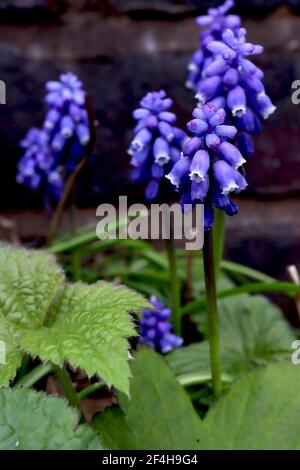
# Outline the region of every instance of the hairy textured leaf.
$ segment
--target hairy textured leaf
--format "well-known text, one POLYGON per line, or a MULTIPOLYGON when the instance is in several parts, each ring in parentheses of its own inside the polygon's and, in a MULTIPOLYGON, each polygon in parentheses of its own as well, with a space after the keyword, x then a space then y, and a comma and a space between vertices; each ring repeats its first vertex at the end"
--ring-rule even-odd
POLYGON ((128 392, 128 378, 130 373, 128 363, 128 345, 127 338, 136 334, 128 312, 136 312, 149 305, 142 296, 127 288, 106 283, 98 283, 90 286, 80 283, 69 285, 65 282, 65 277, 52 256, 44 252, 32 251, 0 245, 0 341, 4 342, 7 348, 6 364, 0 364, 0 385, 6 385, 14 377, 21 360, 21 350, 61 366, 66 359, 74 366, 84 368, 89 375, 99 374, 109 385, 113 385, 124 392, 128 392))
POLYGON ((282 363, 269 366, 265 368, 259 368, 244 376, 230 387, 228 394, 224 396, 208 414, 203 423, 201 430, 200 449, 229 450, 287 450, 300 449, 300 375, 296 365, 282 363))
MULTIPOLYGON (((221 345, 222 367, 223 372, 234 377, 256 366, 263 365, 269 362, 283 360, 290 356, 292 341, 295 339, 287 323, 282 317, 280 310, 263 297, 243 295, 231 298, 219 302, 219 312, 221 345)), ((189 373, 210 374, 210 362, 208 341, 191 345, 173 352, 167 356, 167 360, 176 375, 189 373)))
POLYGON ((44 319, 45 315, 59 288, 62 288, 64 283, 64 275, 61 269, 57 265, 53 256, 40 251, 33 251, 7 246, 0 246, 0 315, 4 317, 17 329, 24 327, 28 327, 35 328, 40 327, 44 319))
POLYGON ((154 450, 197 449, 201 423, 186 393, 176 381, 171 371, 166 364, 163 358, 150 349, 141 349, 137 354, 132 364, 132 371, 133 377, 130 383, 130 398, 120 393, 119 399, 122 410, 111 409, 96 418, 94 424, 106 446, 112 449, 127 450, 141 449, 145 450, 156 449, 154 450))
POLYGON ((46 312, 54 298, 58 289, 62 287, 64 282, 64 275, 62 271, 57 265, 53 256, 37 251, 28 251, 21 248, 11 247, 7 245, 0 245, 0 339, 6 346, 6 364, 0 363, 0 386, 7 385, 14 377, 22 359, 21 351, 17 348, 19 338, 24 328, 41 326, 46 312))
POLYGON ((17 370, 21 364, 22 360, 22 355, 18 348, 16 340, 16 334, 14 330, 9 328, 6 321, 1 317, 0 324, 0 387, 9 384, 10 380, 15 376, 17 370))
POLYGON ((0 390, 0 450, 98 450, 102 449, 99 439, 90 427, 86 425, 82 425, 78 427, 78 417, 76 411, 68 407, 65 400, 54 396, 48 396, 42 392, 38 393, 30 389, 21 388, 5 389, 0 390))
POLYGON ((51 311, 49 318, 49 327, 26 331, 20 341, 21 347, 44 360, 61 365, 66 358, 73 365, 79 366, 87 372, 90 376, 98 373, 109 386, 113 385, 124 392, 128 391, 128 378, 130 374, 128 363, 128 344, 126 337, 134 336, 136 333, 128 315, 123 314, 128 310, 138 310, 145 304, 145 300, 134 292, 122 287, 117 287, 107 283, 99 283, 89 286, 78 283, 66 287, 57 300, 51 311))

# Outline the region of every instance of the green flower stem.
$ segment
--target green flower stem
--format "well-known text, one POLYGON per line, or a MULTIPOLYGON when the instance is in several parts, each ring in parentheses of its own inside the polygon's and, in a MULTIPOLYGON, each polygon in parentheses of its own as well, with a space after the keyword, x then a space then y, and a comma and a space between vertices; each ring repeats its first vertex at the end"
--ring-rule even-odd
POLYGON ((68 203, 74 190, 75 184, 79 175, 86 163, 90 154, 91 154, 93 148, 96 140, 96 131, 94 114, 92 110, 89 98, 86 98, 86 109, 88 114, 90 130, 91 134, 90 141, 86 147, 86 151, 80 162, 78 164, 73 171, 67 181, 61 198, 57 206, 51 221, 46 238, 46 246, 50 246, 58 231, 66 204, 68 203))
POLYGON ((80 406, 80 399, 73 388, 70 378, 68 374, 65 369, 56 365, 49 363, 43 363, 38 366, 31 371, 19 380, 17 382, 14 386, 19 386, 30 387, 36 384, 40 380, 47 375, 52 372, 54 372, 64 391, 66 397, 70 405, 77 408, 81 411, 80 406))
POLYGON ((216 288, 215 273, 213 253, 213 236, 211 230, 205 231, 204 239, 203 256, 206 292, 207 320, 210 351, 212 382, 213 392, 216 399, 220 396, 222 387, 221 376, 220 340, 219 335, 219 330, 217 306, 216 295, 216 288))
POLYGON ((170 285, 171 289, 172 303, 172 315, 175 335, 176 334, 181 337, 182 333, 181 316, 180 293, 180 283, 177 272, 176 251, 174 241, 173 234, 171 233, 170 239, 166 239, 166 245, 169 263, 170 285))
POLYGON ((21 378, 16 382, 15 386, 19 386, 30 387, 34 385, 45 376, 49 374, 49 373, 53 371, 53 367, 51 363, 43 363, 38 366, 21 378))
POLYGON ((70 197, 69 219, 69 226, 70 234, 73 236, 75 236, 77 231, 77 221, 76 206, 76 202, 75 187, 73 186, 70 197))
POLYGON ((86 387, 81 391, 77 394, 77 396, 80 401, 84 399, 96 391, 97 391, 105 387, 105 383, 103 382, 97 382, 86 387))
POLYGON ((74 389, 70 378, 64 367, 61 367, 53 364, 52 366, 54 371, 55 375, 63 389, 65 395, 70 405, 71 406, 77 408, 81 413, 80 401, 77 394, 74 389))
MULTIPOLYGON (((181 337, 182 335, 181 301, 181 283, 179 279, 177 269, 176 250, 174 240, 174 218, 170 216, 170 212, 167 209, 163 214, 163 223, 165 227, 165 234, 170 235, 165 238, 168 261, 172 306, 172 316, 174 329, 174 333, 181 337)), ((170 189, 165 178, 161 189, 162 197, 161 201, 170 208, 171 204, 171 196, 170 189)))
POLYGON ((191 392, 188 393, 190 398, 192 402, 198 402, 203 399, 209 398, 211 394, 209 389, 205 387, 198 390, 191 392))
POLYGON ((28 368, 29 367, 31 358, 30 357, 28 354, 24 353, 23 356, 20 368, 18 374, 18 380, 22 379, 25 375, 26 376, 28 368))
POLYGON ((187 304, 193 300, 193 271, 194 255, 194 251, 190 250, 188 250, 186 256, 187 263, 186 272, 186 285, 185 300, 187 304))
POLYGON ((46 241, 46 245, 49 246, 52 244, 53 240, 56 235, 59 228, 65 207, 71 195, 78 176, 81 171, 85 165, 89 155, 89 153, 86 153, 74 170, 67 181, 65 187, 64 191, 55 211, 50 224, 47 235, 46 241))
POLYGON ((77 281, 81 280, 81 258, 79 250, 76 250, 71 252, 71 258, 73 281, 77 281))
POLYGON ((214 259, 216 278, 218 277, 219 271, 223 256, 225 238, 225 234, 226 214, 222 211, 215 209, 214 214, 213 240, 214 246, 214 259))

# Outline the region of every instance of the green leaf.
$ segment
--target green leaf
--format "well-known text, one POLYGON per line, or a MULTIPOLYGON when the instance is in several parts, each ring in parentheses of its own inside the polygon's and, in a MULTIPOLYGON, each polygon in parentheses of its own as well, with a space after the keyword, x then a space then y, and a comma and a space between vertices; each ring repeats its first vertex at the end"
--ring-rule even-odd
POLYGON ((39 251, 32 251, 0 245, 0 316, 10 322, 10 327, 16 330, 23 327, 32 327, 36 328, 42 325, 46 312, 54 299, 59 289, 63 288, 65 280, 63 272, 57 264, 53 256, 39 251))
MULTIPOLYGON (((230 289, 222 290, 217 292, 217 298, 220 299, 237 296, 244 293, 253 294, 258 294, 272 292, 270 293, 278 292, 282 293, 289 297, 294 298, 300 294, 300 286, 289 282, 259 282, 246 284, 230 289)), ((206 298, 202 297, 186 305, 182 310, 182 315, 198 312, 197 311, 202 308, 206 305, 206 298)))
POLYGON ((221 263, 222 271, 223 269, 226 273, 227 272, 235 274, 239 274, 254 280, 259 281, 266 283, 271 282, 276 282, 276 279, 268 275, 249 267, 236 263, 228 261, 222 260, 221 263))
POLYGON ((129 310, 135 311, 140 309, 145 303, 144 299, 134 292, 122 287, 117 287, 107 283, 102 282, 89 286, 77 283, 66 287, 57 300, 56 304, 52 307, 49 326, 37 329, 27 330, 20 340, 21 347, 32 354, 40 357, 45 361, 49 361, 61 365, 66 359, 73 365, 84 369, 90 377, 97 373, 109 386, 113 385, 124 392, 128 391, 128 378, 130 374, 128 363, 128 343, 126 338, 137 335, 128 316, 124 313, 129 310))
POLYGON ((90 227, 87 226, 81 229, 77 230, 75 234, 74 233, 70 233, 56 238, 50 247, 46 250, 51 253, 56 255, 81 248, 81 247, 94 242, 98 240, 98 238, 94 226, 90 227))
MULTIPOLYGON (((218 302, 221 343, 221 350, 222 372, 233 377, 238 375, 257 366, 266 364, 270 362, 283 360, 290 356, 292 342, 295 338, 290 330, 279 309, 265 298, 260 296, 242 295, 218 302)), ((210 375, 209 343, 205 341, 176 350, 167 356, 167 361, 177 375, 193 373, 210 375)))
MULTIPOLYGON (((103 242, 105 242, 108 232, 104 231, 98 233, 98 231, 93 227, 84 227, 81 229, 77 230, 75 234, 71 233, 58 238, 54 242, 47 250, 53 254, 57 254, 64 253, 70 251, 76 250, 92 243, 98 241, 105 235, 103 242)), ((109 228, 112 233, 115 233, 115 230, 119 230, 128 225, 128 220, 127 216, 119 217, 114 225, 110 224, 109 228)))
POLYGON ((106 446, 111 449, 124 450, 149 449, 162 450, 197 449, 201 423, 186 393, 176 381, 171 371, 160 356, 150 349, 141 348, 132 364, 133 379, 130 384, 130 398, 120 394, 119 399, 122 410, 111 409, 94 419, 94 425, 106 446))
POLYGON ((78 418, 77 414, 74 409, 68 408, 65 400, 54 396, 48 396, 42 392, 38 393, 30 389, 21 388, 5 389, 0 390, 0 406, 1 410, 0 419, 0 450, 98 450, 102 449, 99 439, 90 427, 86 425, 82 425, 77 428, 78 418))
MULTIPOLYGON (((198 383, 210 382, 211 378, 211 371, 209 347, 208 341, 204 341, 192 344, 188 346, 180 348, 167 355, 166 360, 181 384, 188 385, 195 385, 198 383)), ((222 380, 225 382, 231 381, 234 377, 232 374, 233 366, 230 356, 223 351, 221 351, 222 369, 222 380)))
POLYGON ((198 418, 184 394, 183 390, 179 391, 177 384, 164 363, 163 359, 150 350, 138 352, 134 366, 131 399, 121 396, 121 409, 112 409, 94 419, 94 425, 106 446, 112 449, 123 450, 146 450, 150 449, 161 450, 186 449, 209 450, 283 450, 300 449, 300 434, 299 430, 300 410, 300 377, 295 366, 287 363, 275 364, 253 370, 231 385, 228 391, 213 407, 203 421, 198 418))
POLYGON ((251 296, 243 295, 220 302, 220 329, 221 333, 222 349, 228 353, 232 359, 236 373, 245 369, 249 369, 254 366, 263 365, 270 361, 278 361, 290 357, 291 343, 295 338, 290 329, 286 321, 283 319, 281 311, 273 304, 265 298, 261 296, 251 296))
POLYGON ((6 353, 5 363, 0 362, 0 386, 6 385, 15 377, 16 371, 20 365, 22 358, 21 352, 18 348, 18 342, 22 329, 29 327, 37 327, 41 326, 46 311, 53 300, 58 290, 63 287, 64 277, 62 270, 58 267, 53 256, 36 251, 26 251, 20 248, 12 248, 6 245, 0 245, 0 340, 5 345, 6 353))
POLYGON ((61 366, 66 359, 75 367, 81 367, 90 375, 99 374, 109 386, 113 385, 124 392, 128 392, 128 378, 130 373, 128 363, 128 345, 127 338, 136 334, 128 312, 136 312, 149 305, 142 296, 127 288, 106 283, 100 283, 89 286, 82 283, 70 285, 66 284, 64 275, 52 256, 44 252, 26 250, 1 245, 0 250, 0 341, 4 341, 7 348, 6 364, 0 364, 0 385, 6 385, 14 377, 21 360, 21 352, 25 352, 61 366))
POLYGON ((17 369, 20 367, 22 360, 22 354, 18 349, 15 337, 15 331, 10 332, 9 328, 5 321, 6 320, 1 319, 0 326, 0 387, 8 385, 11 379, 15 377, 17 369))
POLYGON ((246 375, 230 387, 228 394, 223 397, 208 414, 203 423, 201 430, 200 448, 212 450, 291 450, 300 449, 300 433, 299 429, 300 413, 300 374, 295 365, 283 363, 257 369, 246 375))

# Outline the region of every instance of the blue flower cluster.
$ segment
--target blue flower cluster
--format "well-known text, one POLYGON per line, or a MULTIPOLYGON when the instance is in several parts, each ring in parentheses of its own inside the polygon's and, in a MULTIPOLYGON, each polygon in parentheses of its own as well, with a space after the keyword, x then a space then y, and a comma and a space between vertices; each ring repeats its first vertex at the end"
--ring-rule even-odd
POLYGON ((235 4, 232 0, 227 0, 221 7, 208 10, 208 15, 197 18, 197 24, 203 26, 209 26, 200 36, 201 43, 200 48, 195 54, 189 67, 190 73, 187 84, 196 90, 196 97, 202 105, 220 96, 225 97, 225 104, 224 108, 227 114, 226 122, 235 125, 238 131, 236 138, 236 144, 245 157, 252 155, 254 149, 251 135, 261 131, 261 119, 267 119, 276 109, 266 93, 262 80, 265 74, 247 57, 263 53, 263 47, 246 41, 246 30, 240 27, 241 19, 236 15, 227 15, 228 10, 235 4))
POLYGON ((44 130, 36 128, 30 129, 25 138, 21 143, 21 146, 24 150, 24 154, 18 165, 17 182, 28 186, 33 190, 37 190, 42 186, 47 185, 47 189, 51 188, 51 192, 54 197, 58 198, 61 192, 63 185, 62 179, 59 173, 55 171, 54 160, 50 150, 49 141, 49 136, 44 130))
POLYGON ((201 80, 202 72, 211 61, 211 52, 207 49, 207 45, 212 41, 218 40, 222 40, 222 33, 227 29, 235 31, 241 26, 241 18, 237 15, 227 14, 234 4, 234 0, 227 0, 222 6, 215 8, 209 8, 207 15, 196 17, 196 24, 201 27, 206 27, 205 31, 202 31, 199 38, 200 46, 198 50, 193 55, 188 67, 189 74, 186 83, 186 87, 195 90, 200 80, 201 80))
POLYGON ((49 81, 46 85, 47 92, 45 100, 47 105, 47 112, 42 129, 31 128, 21 145, 26 151, 18 165, 17 181, 25 184, 33 190, 41 190, 51 199, 59 199, 67 177, 74 169, 86 152, 86 148, 90 141, 90 127, 89 118, 86 108, 86 95, 81 81, 72 73, 61 74, 59 81, 49 81))
POLYGON ((140 323, 140 343, 148 346, 158 351, 159 352, 166 353, 174 349, 180 347, 183 343, 183 339, 172 333, 172 326, 169 320, 171 316, 171 310, 164 307, 164 305, 153 295, 150 300, 150 301, 154 308, 153 310, 147 309, 143 310, 143 316, 140 323))
POLYGON ((254 45, 246 41, 246 30, 240 27, 241 21, 237 15, 226 15, 235 2, 228 0, 222 6, 208 10, 208 14, 197 19, 197 24, 209 26, 201 35, 201 48, 196 52, 190 65, 188 84, 196 89, 198 104, 193 113, 194 118, 186 125, 192 137, 184 142, 182 156, 166 176, 182 195, 181 201, 183 205, 201 203, 205 203, 205 229, 211 229, 213 224, 213 206, 231 216, 237 214, 238 208, 229 195, 244 190, 247 185, 243 172, 243 165, 246 161, 244 157, 248 157, 253 151, 252 134, 260 131, 262 118, 266 119, 275 109, 262 84, 263 72, 246 57, 261 53, 264 49, 259 45, 254 45))
POLYGON ((220 97, 208 103, 195 108, 193 112, 193 119, 187 124, 188 130, 194 135, 184 143, 182 157, 173 167, 170 173, 166 176, 182 196, 181 201, 184 210, 186 205, 193 205, 197 203, 205 203, 205 228, 210 229, 213 224, 213 206, 224 211, 229 215, 234 215, 238 212, 238 208, 228 195, 232 192, 238 192, 246 188, 247 184, 245 179, 239 170, 245 160, 237 147, 228 141, 236 136, 237 130, 234 126, 226 124, 225 99, 220 97))
POLYGON ((137 121, 134 131, 134 136, 130 145, 128 152, 131 157, 130 163, 134 168, 132 174, 132 181, 137 183, 148 182, 145 193, 146 199, 150 201, 156 198, 159 193, 161 180, 170 169, 179 159, 181 154, 182 144, 186 137, 186 133, 174 125, 177 118, 175 114, 169 110, 174 102, 166 95, 165 91, 149 92, 140 102, 140 107, 134 111, 133 116, 137 121))

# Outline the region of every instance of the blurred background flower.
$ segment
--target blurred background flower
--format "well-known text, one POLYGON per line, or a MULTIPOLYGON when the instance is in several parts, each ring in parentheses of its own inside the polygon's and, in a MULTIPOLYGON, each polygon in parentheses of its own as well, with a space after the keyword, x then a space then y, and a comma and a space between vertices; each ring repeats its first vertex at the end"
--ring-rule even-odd
POLYGON ((182 338, 172 333, 172 326, 170 319, 172 314, 171 309, 164 307, 163 303, 158 300, 154 295, 149 299, 154 309, 146 309, 143 311, 142 318, 140 322, 140 343, 152 348, 162 353, 166 353, 181 346, 183 342, 182 338))
POLYGON ((50 200, 59 200, 66 180, 86 153, 87 146, 90 141, 90 129, 88 113, 86 107, 86 97, 82 82, 72 73, 61 74, 59 81, 48 81, 46 85, 47 93, 45 99, 47 110, 44 122, 43 129, 32 128, 27 134, 26 138, 21 142, 21 146, 26 150, 19 163, 18 168, 17 181, 27 185, 30 189, 44 193, 44 197, 50 200))

